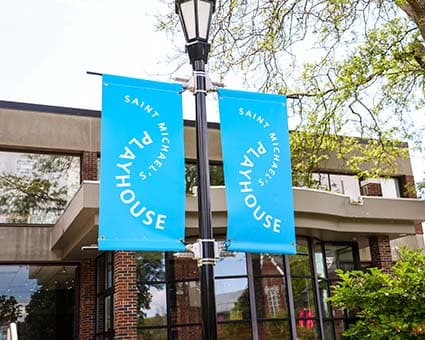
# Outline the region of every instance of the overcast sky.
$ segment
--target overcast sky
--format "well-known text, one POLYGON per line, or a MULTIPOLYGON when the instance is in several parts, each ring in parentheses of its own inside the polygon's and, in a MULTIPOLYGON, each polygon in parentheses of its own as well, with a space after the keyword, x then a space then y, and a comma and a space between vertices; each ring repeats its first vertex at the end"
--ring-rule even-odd
POLYGON ((154 31, 152 8, 162 1, 108 0, 0 0, 0 40, 1 44, 0 83, 0 99, 5 100, 85 108, 100 109, 101 95, 101 83, 99 77, 87 75, 86 71, 106 73, 152 79, 169 80, 169 76, 162 76, 158 73, 168 74, 167 64, 159 62, 164 61, 172 43, 166 35, 154 31))
MULTIPOLYGON (((0 100, 93 109, 100 110, 101 98, 101 82, 99 77, 85 74, 89 71, 156 80, 170 81, 170 73, 173 69, 167 59, 174 44, 184 46, 182 33, 172 38, 154 30, 155 11, 166 11, 162 0, 0 0, 0 100)), ((419 178, 425 170, 423 156, 414 156, 415 175, 419 178)), ((193 106, 185 104, 185 118, 193 118, 193 106)), ((191 76, 189 63, 186 68, 179 72, 178 76, 191 76)), ((217 121, 215 107, 209 110, 210 120, 217 121)), ((418 115, 418 125, 424 126, 423 114, 418 115)), ((240 84, 236 80, 225 85, 234 88, 240 84)), ((193 99, 185 95, 184 104, 193 99)))

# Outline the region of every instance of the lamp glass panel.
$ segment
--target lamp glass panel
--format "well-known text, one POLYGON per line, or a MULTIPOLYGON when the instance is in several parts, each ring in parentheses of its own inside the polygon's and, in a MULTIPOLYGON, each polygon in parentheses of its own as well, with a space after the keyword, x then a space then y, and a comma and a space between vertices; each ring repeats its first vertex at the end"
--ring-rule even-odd
POLYGON ((181 4, 181 12, 184 23, 184 28, 186 31, 187 35, 187 39, 190 40, 196 38, 196 23, 195 18, 194 1, 188 1, 181 4))
POLYGON ((207 40, 209 28, 210 12, 211 3, 208 1, 199 1, 198 6, 198 10, 199 32, 199 38, 207 40))

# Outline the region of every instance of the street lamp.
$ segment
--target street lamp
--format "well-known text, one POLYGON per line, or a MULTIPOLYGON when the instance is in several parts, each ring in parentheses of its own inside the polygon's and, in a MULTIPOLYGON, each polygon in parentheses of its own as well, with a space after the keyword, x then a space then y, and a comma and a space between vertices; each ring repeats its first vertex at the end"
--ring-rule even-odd
POLYGON ((201 258, 198 262, 201 272, 200 282, 201 286, 201 298, 203 333, 203 339, 213 340, 217 338, 216 311, 215 301, 214 272, 216 242, 213 237, 210 189, 208 145, 208 130, 206 112, 206 94, 207 96, 205 67, 207 63, 210 46, 208 39, 212 15, 215 10, 215 0, 175 0, 176 12, 179 16, 186 40, 186 47, 193 70, 194 82, 194 92, 196 104, 196 128, 197 150, 198 197, 199 232, 201 252, 201 258))

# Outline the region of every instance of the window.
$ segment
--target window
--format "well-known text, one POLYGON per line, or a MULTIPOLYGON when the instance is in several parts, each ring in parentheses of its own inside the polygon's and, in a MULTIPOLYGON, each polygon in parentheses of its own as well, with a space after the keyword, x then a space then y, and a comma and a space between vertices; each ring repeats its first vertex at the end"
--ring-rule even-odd
POLYGON ((316 182, 316 188, 322 190, 331 191, 331 192, 343 194, 349 196, 355 200, 359 200, 361 195, 359 181, 356 176, 348 175, 333 174, 319 173, 313 174, 313 178, 316 182))
POLYGON ((27 265, 0 265, 0 326, 8 325, 12 322, 17 323, 19 340, 58 339, 69 340, 74 339, 76 330, 74 326, 75 291, 74 290, 76 265, 27 265))
POLYGON ((338 279, 336 273, 336 269, 351 270, 357 269, 359 266, 358 254, 356 245, 352 243, 331 243, 314 241, 314 247, 315 261, 317 276, 317 282, 319 293, 319 300, 323 315, 324 330, 326 339, 341 339, 343 331, 351 320, 350 315, 338 309, 334 309, 326 300, 331 295, 331 286, 335 284, 338 279))
POLYGON ((96 258, 96 339, 102 340, 113 339, 113 252, 106 252, 96 258))
POLYGON ((216 304, 218 339, 249 339, 252 337, 250 304, 246 258, 245 253, 235 253, 231 256, 218 259, 215 269, 215 286, 216 304))
POLYGON ((136 252, 137 270, 138 310, 138 333, 140 338, 167 339, 168 334, 174 339, 201 338, 201 311, 199 277, 197 263, 191 259, 174 257, 172 253, 146 252, 136 252))
POLYGON ((80 157, 65 155, 43 154, 8 152, 0 152, 0 223, 30 223, 39 224, 55 222, 80 185, 80 157))
MULTIPOLYGON (((197 170, 196 163, 191 163, 187 162, 185 165, 186 193, 194 193, 195 188, 197 185, 197 170)), ((224 181, 223 164, 210 164, 209 169, 210 173, 210 182, 211 186, 224 186, 224 181)))
MULTIPOLYGON (((218 339, 248 339, 257 338, 262 340, 291 338, 292 326, 296 328, 298 340, 317 339, 328 340, 341 339, 341 334, 350 320, 348 315, 334 309, 325 301, 330 294, 330 287, 336 280, 335 271, 338 267, 346 270, 358 268, 356 257, 357 248, 352 243, 328 243, 305 237, 297 237, 297 255, 285 256, 279 255, 234 253, 230 256, 219 259, 215 267, 215 294, 218 339)), ((202 337, 201 321, 201 303, 199 273, 196 261, 186 258, 173 257, 173 254, 138 252, 136 256, 137 260, 137 286, 139 294, 138 310, 139 314, 138 328, 139 336, 143 338, 164 339, 197 339, 202 337)))

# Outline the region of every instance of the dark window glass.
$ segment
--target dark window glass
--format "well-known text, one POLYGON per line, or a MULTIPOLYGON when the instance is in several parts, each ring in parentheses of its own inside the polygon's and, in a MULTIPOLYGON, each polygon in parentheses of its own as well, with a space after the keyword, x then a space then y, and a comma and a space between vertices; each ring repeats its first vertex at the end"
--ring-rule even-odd
POLYGON ((318 324, 317 320, 313 319, 305 319, 301 320, 297 320, 297 340, 314 340, 319 339, 318 330, 318 324))
POLYGON ((311 262, 310 263, 311 259, 308 255, 293 255, 289 257, 289 258, 291 273, 293 277, 312 277, 311 262))
POLYGON ((344 332, 345 328, 345 324, 344 320, 334 320, 334 326, 335 336, 336 340, 346 339, 345 338, 342 334, 344 332))
POLYGON ((283 257, 280 255, 258 254, 252 254, 253 270, 254 276, 281 276, 285 275, 284 272, 283 257))
MULTIPOLYGON (((185 165, 186 193, 193 193, 194 189, 197 185, 197 168, 195 163, 186 163, 185 165)), ((209 165, 210 177, 210 184, 213 186, 224 186, 224 180, 223 165, 209 165)))
POLYGON ((169 301, 171 312, 171 321, 173 325, 191 324, 196 323, 201 323, 201 305, 200 286, 199 281, 186 281, 184 282, 175 282, 169 284, 169 301))
POLYGON ((338 269, 342 269, 345 271, 354 270, 355 268, 354 260, 353 255, 353 249, 351 245, 339 245, 325 244, 325 253, 328 273, 329 279, 336 277, 335 270, 338 269))
POLYGON ((257 317, 260 319, 277 318, 289 318, 287 307, 286 288, 286 279, 283 277, 266 277, 264 278, 255 278, 255 284, 257 317))
POLYGON ((74 287, 76 266, 18 265, 0 265, 0 287, 1 323, 8 326, 11 322, 17 323, 19 340, 30 340, 57 339, 70 340, 75 338, 73 323, 75 305, 74 300, 75 294, 74 287))
POLYGON ((80 158, 75 156, 8 152, 0 152, 0 223, 22 223, 45 224, 55 223, 57 219, 80 186, 80 158))
POLYGON ((329 292, 327 282, 324 280, 319 280, 319 284, 320 302, 324 318, 330 318, 331 316, 331 307, 327 300, 329 296, 329 292))
POLYGON ((97 280, 96 285, 96 332, 99 339, 108 339, 108 336, 111 336, 113 329, 113 256, 113 252, 106 252, 96 258, 96 276, 97 280))
POLYGON ((216 299, 216 303, 217 321, 236 320, 250 320, 250 310, 249 299, 248 282, 247 278, 239 278, 237 279, 221 279, 215 281, 216 299))
POLYGON ((111 288, 113 285, 113 253, 111 252, 107 252, 105 262, 106 260, 105 272, 106 270, 105 277, 105 289, 111 288))
POLYGON ((202 339, 202 329, 200 325, 195 326, 177 327, 171 329, 171 339, 176 340, 202 339))
POLYGON ((230 322, 232 323, 219 323, 217 326, 218 335, 218 339, 229 340, 229 339, 236 340, 243 340, 252 339, 251 324, 247 322, 240 322, 236 323, 230 322))
POLYGON ((284 320, 279 320, 277 321, 262 321, 258 322, 258 331, 260 340, 275 340, 290 339, 291 335, 289 326, 289 322, 284 320))
POLYGON ((325 321, 324 323, 324 327, 325 339, 329 339, 330 340, 335 339, 334 332, 334 328, 333 321, 325 321))
POLYGON ((324 258, 322 249, 322 245, 321 243, 316 241, 315 243, 314 241, 314 255, 316 270, 318 278, 326 278, 325 262, 325 258, 324 258))
POLYGON ((166 284, 146 284, 142 283, 138 285, 138 303, 140 307, 139 309, 140 313, 139 317, 140 321, 139 324, 144 327, 159 326, 167 326, 167 316, 166 293, 166 284))
POLYGON ((295 310, 298 318, 311 318, 316 317, 316 307, 315 296, 313 288, 313 280, 309 278, 292 278, 292 284, 294 300, 295 310))
POLYGON ((215 268, 215 277, 226 276, 246 276, 247 272, 246 263, 246 257, 245 253, 234 253, 234 256, 231 256, 218 259, 215 268))
POLYGON ((177 258, 171 254, 167 254, 167 273, 169 281, 190 280, 197 280, 199 277, 199 267, 197 266, 197 262, 190 258, 177 258))
POLYGON ((165 261, 164 254, 159 252, 138 252, 136 256, 137 268, 137 282, 148 282, 165 281, 165 261))
POLYGON ((138 331, 138 339, 141 340, 167 340, 167 329, 165 328, 156 328, 152 329, 146 328, 139 328, 138 331))

